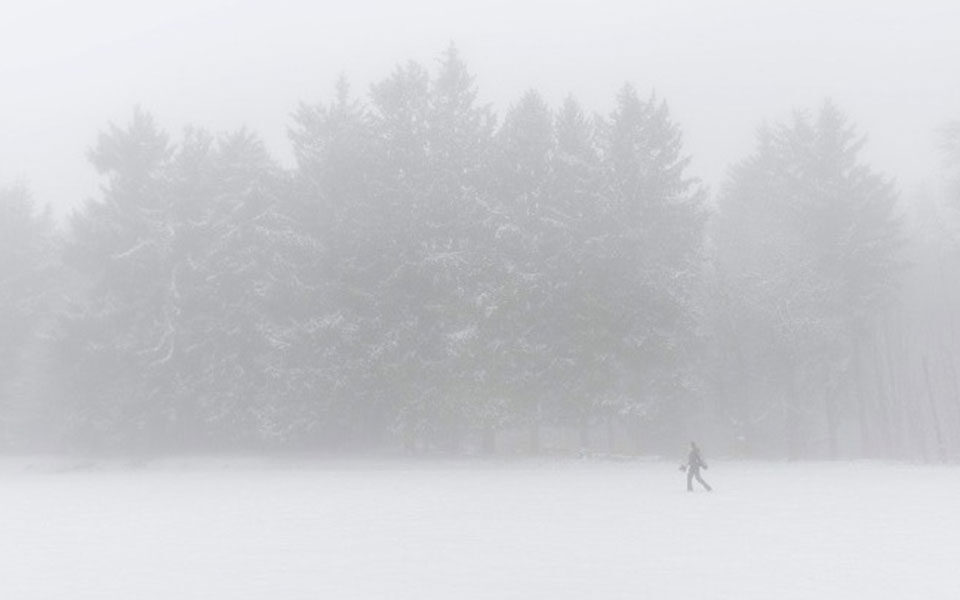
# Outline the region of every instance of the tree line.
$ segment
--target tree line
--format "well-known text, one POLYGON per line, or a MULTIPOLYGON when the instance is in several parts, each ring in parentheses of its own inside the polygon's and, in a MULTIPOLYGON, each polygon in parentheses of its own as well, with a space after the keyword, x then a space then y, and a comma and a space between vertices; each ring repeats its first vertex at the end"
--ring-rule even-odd
MULTIPOLYGON (((859 156, 865 140, 832 102, 758 131, 754 152, 733 165, 723 186, 713 195, 690 174, 681 132, 663 100, 624 85, 610 114, 594 115, 571 97, 554 109, 532 90, 500 115, 478 101, 478 86, 452 46, 432 71, 413 61, 400 66, 358 98, 341 79, 330 101, 299 106, 288 130, 297 164, 283 169, 250 130, 218 134, 190 127, 175 141, 139 108, 126 126, 105 129, 88 155, 103 180, 102 192, 59 229, 20 186, 0 194, 0 440, 7 448, 153 452, 186 449, 272 449, 475 453, 566 451, 641 453, 665 451, 693 435, 728 453, 749 456, 901 456, 945 459, 960 454, 960 380, 957 375, 957 234, 940 214, 926 224, 906 210, 893 181, 873 171, 859 156)), ((956 166, 955 133, 946 128, 944 156, 956 166)))

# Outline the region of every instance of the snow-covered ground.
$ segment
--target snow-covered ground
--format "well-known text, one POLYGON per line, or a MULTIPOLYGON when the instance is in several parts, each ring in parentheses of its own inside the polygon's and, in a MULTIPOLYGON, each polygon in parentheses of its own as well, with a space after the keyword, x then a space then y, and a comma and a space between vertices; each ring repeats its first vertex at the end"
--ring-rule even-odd
POLYGON ((207 599, 576 599, 951 599, 960 598, 960 468, 861 463, 809 464, 714 462, 704 475, 717 491, 686 494, 683 476, 673 463, 649 462, 314 462, 235 460, 168 460, 139 467, 105 463, 82 465, 13 459, 0 464, 0 599, 207 599))

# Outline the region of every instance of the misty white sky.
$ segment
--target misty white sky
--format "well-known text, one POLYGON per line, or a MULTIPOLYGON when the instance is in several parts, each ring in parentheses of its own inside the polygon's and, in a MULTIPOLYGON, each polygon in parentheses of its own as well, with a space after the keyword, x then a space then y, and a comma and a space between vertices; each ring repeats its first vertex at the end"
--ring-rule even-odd
POLYGON ((533 86, 555 104, 571 91, 590 109, 608 111, 615 91, 625 80, 665 97, 683 128, 694 171, 715 188, 728 165, 750 151, 756 126, 832 97, 869 135, 868 157, 876 168, 897 177, 908 196, 923 181, 935 186, 939 177, 934 130, 946 120, 960 118, 960 3, 955 0, 877 1, 807 0, 550 1, 488 0, 482 2, 354 0, 348 2, 187 0, 148 2, 112 0, 7 0, 0 19, 0 185, 22 180, 41 203, 50 203, 61 215, 97 193, 97 177, 84 155, 107 122, 125 123, 135 103, 145 107, 174 135, 188 122, 220 130, 247 126, 262 134, 279 160, 290 161, 285 129, 298 102, 328 99, 338 73, 347 73, 357 93, 365 94, 370 83, 388 75, 396 63, 412 58, 429 64, 453 40, 477 77, 483 99, 501 109, 533 86))

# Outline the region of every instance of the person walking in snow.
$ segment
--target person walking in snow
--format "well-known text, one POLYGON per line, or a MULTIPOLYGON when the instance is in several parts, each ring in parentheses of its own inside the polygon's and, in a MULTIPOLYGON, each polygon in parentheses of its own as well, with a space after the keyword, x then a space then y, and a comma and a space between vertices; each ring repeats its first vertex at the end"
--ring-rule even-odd
POLYGON ((700 476, 700 468, 707 469, 708 467, 701 457, 700 450, 696 443, 690 442, 690 450, 686 466, 687 478, 687 491, 692 493, 693 489, 692 483, 695 478, 707 491, 712 491, 711 486, 700 476))

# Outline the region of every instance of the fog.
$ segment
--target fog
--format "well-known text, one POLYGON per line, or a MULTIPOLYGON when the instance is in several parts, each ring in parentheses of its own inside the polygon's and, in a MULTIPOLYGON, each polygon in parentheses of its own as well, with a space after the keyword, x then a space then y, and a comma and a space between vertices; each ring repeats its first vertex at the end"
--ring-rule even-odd
POLYGON ((105 0, 77 3, 44 0, 10 3, 0 24, 0 72, 5 86, 1 97, 0 181, 26 181, 38 202, 63 215, 97 192, 97 180, 84 155, 107 122, 123 122, 138 103, 174 134, 189 123, 230 130, 245 124, 262 136, 280 161, 293 162, 286 131, 297 103, 328 99, 338 74, 345 73, 359 92, 387 74, 397 63, 412 59, 428 64, 453 40, 477 77, 482 100, 504 109, 529 88, 538 89, 553 106, 571 92, 592 110, 607 111, 620 84, 629 80, 645 94, 654 89, 667 100, 683 130, 694 173, 717 187, 729 165, 748 152, 758 123, 787 117, 792 110, 832 97, 871 138, 865 155, 878 170, 896 177, 905 191, 937 182, 935 129, 956 113, 960 92, 956 71, 958 6, 953 2, 874 3, 789 0, 775 3, 747 0, 719 3, 702 0, 679 2, 384 2, 364 0, 334 6, 287 0, 277 3, 174 0, 153 5, 105 0))
POLYGON ((906 7, 825 2, 647 3, 354 3, 330 9, 303 2, 174 2, 149 7, 102 1, 79 5, 45 1, 12 7, 0 27, 2 256, 3 368, 0 372, 5 447, 18 452, 153 454, 222 451, 485 455, 644 456, 681 453, 687 440, 700 439, 717 455, 746 458, 889 458, 943 462, 960 456, 957 187, 960 85, 955 3, 918 2, 906 7))
POLYGON ((149 7, 102 1, 82 5, 42 2, 13 6, 1 26, 0 154, 3 443, 10 451, 162 455, 168 452, 289 452, 484 455, 646 456, 684 452, 685 440, 701 439, 716 455, 745 458, 889 458, 943 462, 960 456, 957 188, 959 83, 955 3, 918 2, 908 7, 815 2, 653 3, 354 3, 330 9, 303 2, 176 2, 149 7))
POLYGON ((0 18, 0 548, 2 598, 683 598, 955 598, 960 444, 960 4, 734 0, 730 2, 350 2, 173 0, 161 3, 39 1, 6 4, 0 18))

